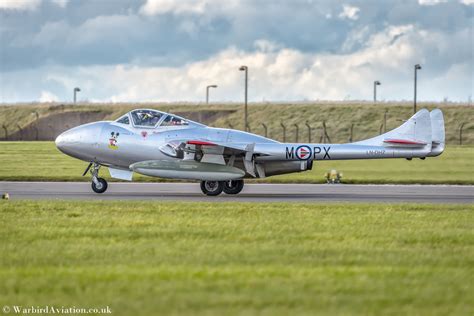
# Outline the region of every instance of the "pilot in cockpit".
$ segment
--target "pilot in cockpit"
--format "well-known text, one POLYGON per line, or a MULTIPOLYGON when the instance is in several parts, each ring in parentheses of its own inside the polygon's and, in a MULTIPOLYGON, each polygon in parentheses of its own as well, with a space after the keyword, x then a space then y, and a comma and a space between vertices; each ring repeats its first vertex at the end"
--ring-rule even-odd
POLYGON ((161 113, 149 110, 137 110, 131 112, 135 125, 140 126, 145 126, 152 127, 156 125, 159 121, 161 117, 161 113))
POLYGON ((140 112, 140 117, 141 125, 152 126, 153 126, 157 123, 152 121, 154 116, 147 112, 142 112, 141 114, 140 112))

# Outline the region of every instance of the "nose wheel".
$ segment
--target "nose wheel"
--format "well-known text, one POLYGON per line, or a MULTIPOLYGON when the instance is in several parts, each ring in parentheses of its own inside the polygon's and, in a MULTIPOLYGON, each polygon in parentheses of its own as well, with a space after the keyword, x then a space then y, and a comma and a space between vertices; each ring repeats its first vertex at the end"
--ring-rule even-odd
POLYGON ((96 193, 104 193, 107 189, 108 185, 106 180, 102 178, 97 178, 96 178, 94 182, 94 178, 91 184, 92 190, 96 193))
POLYGON ((98 177, 98 175, 100 167, 101 166, 96 163, 91 163, 86 170, 85 174, 87 171, 89 169, 92 176, 92 180, 91 184, 92 190, 96 193, 103 193, 107 190, 108 186, 108 184, 106 180, 102 178, 98 177))

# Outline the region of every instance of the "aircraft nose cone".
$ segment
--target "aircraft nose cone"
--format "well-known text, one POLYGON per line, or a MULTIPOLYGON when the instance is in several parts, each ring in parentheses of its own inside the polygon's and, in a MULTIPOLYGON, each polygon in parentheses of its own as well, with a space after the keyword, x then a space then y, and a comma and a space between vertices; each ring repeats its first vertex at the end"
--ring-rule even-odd
POLYGON ((77 128, 75 129, 68 130, 60 134, 55 140, 56 147, 61 151, 66 154, 70 154, 70 150, 73 149, 75 141, 73 140, 78 137, 77 132, 78 134, 77 128))
POLYGON ((62 152, 73 157, 85 160, 89 160, 95 156, 96 152, 96 147, 102 128, 103 124, 99 122, 100 123, 94 123, 82 125, 66 131, 58 136, 55 141, 56 147, 62 152))
POLYGON ((61 147, 62 149, 65 143, 65 138, 64 136, 65 132, 62 133, 56 137, 55 142, 56 147, 60 150, 61 150, 61 147))

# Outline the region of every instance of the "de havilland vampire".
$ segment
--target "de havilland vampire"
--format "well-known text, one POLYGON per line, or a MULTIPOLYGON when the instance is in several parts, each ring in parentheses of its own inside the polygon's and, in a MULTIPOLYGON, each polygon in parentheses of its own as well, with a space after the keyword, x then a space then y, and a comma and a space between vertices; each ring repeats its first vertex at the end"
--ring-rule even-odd
POLYGON ((425 109, 420 110, 401 126, 384 134, 366 140, 344 144, 294 143, 283 143, 251 133, 237 130, 211 127, 174 115, 151 109, 135 109, 113 121, 103 121, 86 124, 70 129, 57 137, 56 145, 59 150, 66 154, 89 163, 84 175, 90 170, 92 177, 92 189, 97 193, 104 193, 107 188, 107 181, 99 176, 99 167, 108 166, 111 177, 131 181, 134 172, 149 176, 176 179, 200 180, 202 193, 216 197, 223 191, 228 194, 237 194, 243 189, 245 178, 263 178, 275 175, 311 170, 314 163, 321 160, 376 159, 390 158, 423 159, 440 155, 445 149, 445 135, 443 114, 438 108, 430 112, 425 109))

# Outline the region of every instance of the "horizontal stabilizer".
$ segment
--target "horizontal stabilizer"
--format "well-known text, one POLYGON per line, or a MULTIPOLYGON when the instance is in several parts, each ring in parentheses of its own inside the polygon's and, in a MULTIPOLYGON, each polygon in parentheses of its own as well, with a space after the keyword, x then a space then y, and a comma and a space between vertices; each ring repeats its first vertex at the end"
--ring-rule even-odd
POLYGON ((422 147, 426 145, 428 143, 424 142, 415 140, 399 139, 385 139, 384 142, 387 146, 394 146, 413 147, 422 147))

